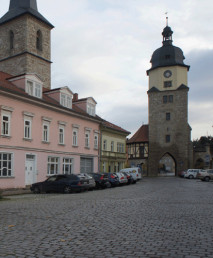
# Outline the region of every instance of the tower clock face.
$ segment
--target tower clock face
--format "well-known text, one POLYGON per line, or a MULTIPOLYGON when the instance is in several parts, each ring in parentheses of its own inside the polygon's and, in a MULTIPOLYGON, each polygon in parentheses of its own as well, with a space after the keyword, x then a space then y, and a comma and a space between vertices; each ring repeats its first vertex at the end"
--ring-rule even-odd
POLYGON ((171 77, 172 73, 170 70, 166 70, 164 73, 164 77, 167 78, 171 77))

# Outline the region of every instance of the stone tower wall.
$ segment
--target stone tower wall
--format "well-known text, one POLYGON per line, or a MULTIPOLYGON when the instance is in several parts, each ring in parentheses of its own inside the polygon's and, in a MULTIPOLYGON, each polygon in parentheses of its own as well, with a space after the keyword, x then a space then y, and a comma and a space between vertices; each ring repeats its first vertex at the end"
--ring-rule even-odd
POLYGON ((158 175, 158 165, 160 160, 164 154, 169 153, 174 159, 176 163, 177 172, 181 170, 187 169, 189 165, 189 154, 190 132, 190 128, 188 124, 188 89, 182 90, 149 92, 149 158, 148 165, 149 169, 149 175, 154 176, 158 175), (166 96, 173 95, 173 103, 163 103, 163 96, 166 96), (166 114, 168 111, 171 115, 171 118, 168 122, 166 119, 166 114), (166 135, 170 135, 171 139, 169 143, 166 143, 166 135))
POLYGON ((49 88, 51 87, 51 71, 50 52, 51 48, 50 43, 50 32, 51 28, 44 23, 35 18, 27 14, 20 17, 1 25, 0 28, 0 70, 15 76, 25 73, 36 73, 41 79, 44 83, 44 87, 49 88), (36 48, 36 38, 38 29, 42 34, 42 52, 36 48), (14 36, 14 48, 10 50, 10 41, 9 34, 12 29, 14 36))

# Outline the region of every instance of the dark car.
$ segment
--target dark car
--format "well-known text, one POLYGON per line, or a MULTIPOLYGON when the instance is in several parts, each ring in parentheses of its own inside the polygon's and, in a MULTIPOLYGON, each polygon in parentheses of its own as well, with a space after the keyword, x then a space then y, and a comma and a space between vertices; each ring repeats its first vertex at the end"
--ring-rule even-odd
POLYGON ((104 174, 94 173, 87 173, 94 178, 96 185, 96 189, 103 189, 107 188, 111 186, 108 179, 108 176, 104 174))
POLYGON ((96 185, 94 178, 90 175, 86 173, 82 173, 77 175, 81 178, 85 178, 89 180, 89 189, 87 190, 91 190, 95 189, 96 185))
POLYGON ((32 184, 31 188, 30 188, 32 192, 36 193, 47 192, 45 193, 52 192, 60 192, 64 193, 79 192, 89 189, 89 180, 84 178, 80 178, 79 176, 73 174, 71 175, 55 175, 50 177, 46 180, 45 181, 32 184))
POLYGON ((117 175, 113 173, 103 173, 108 176, 109 183, 110 183, 112 187, 119 186, 120 183, 117 175))

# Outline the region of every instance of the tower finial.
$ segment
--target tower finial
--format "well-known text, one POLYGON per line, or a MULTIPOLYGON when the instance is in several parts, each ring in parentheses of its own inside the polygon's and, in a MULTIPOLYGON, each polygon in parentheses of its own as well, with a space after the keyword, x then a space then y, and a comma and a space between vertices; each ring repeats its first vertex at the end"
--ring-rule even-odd
POLYGON ((168 26, 168 12, 165 13, 166 17, 166 26, 168 26))

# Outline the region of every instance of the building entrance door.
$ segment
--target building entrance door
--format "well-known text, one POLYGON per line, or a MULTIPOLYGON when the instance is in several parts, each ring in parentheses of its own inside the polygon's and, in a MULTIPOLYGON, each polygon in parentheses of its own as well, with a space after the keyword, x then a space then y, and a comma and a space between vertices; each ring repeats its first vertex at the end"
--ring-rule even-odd
POLYGON ((35 166, 35 155, 26 155, 25 172, 25 185, 30 185, 36 182, 37 178, 35 166))

